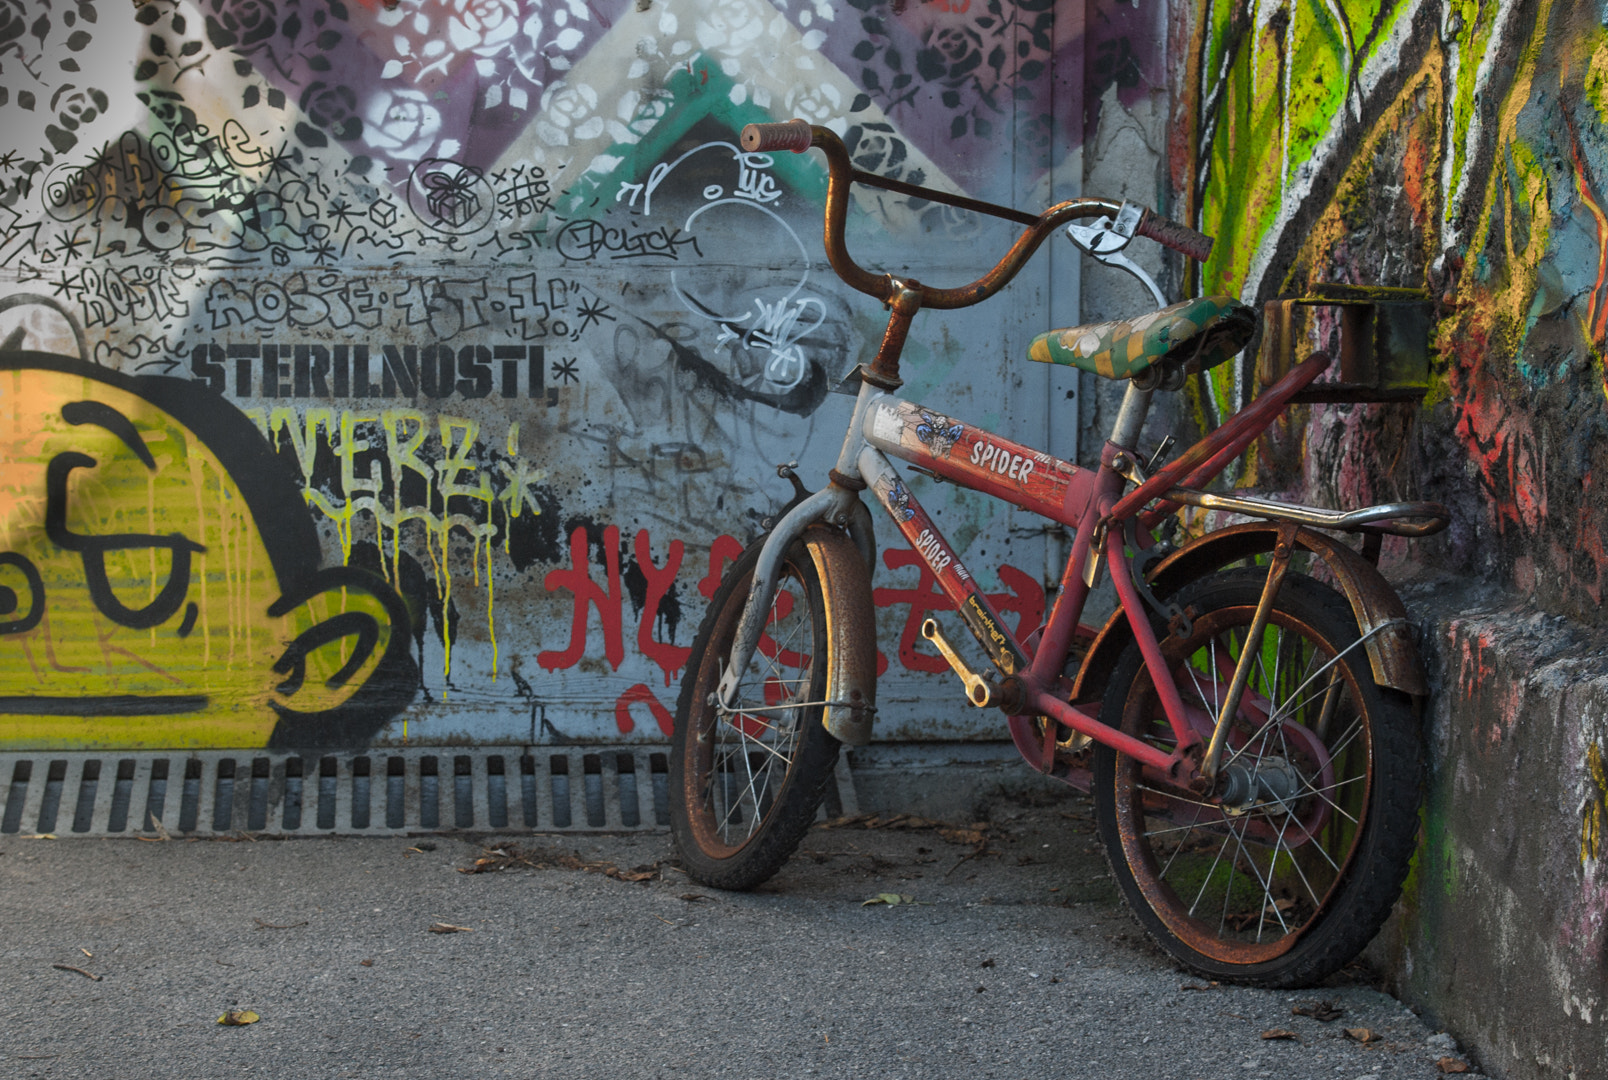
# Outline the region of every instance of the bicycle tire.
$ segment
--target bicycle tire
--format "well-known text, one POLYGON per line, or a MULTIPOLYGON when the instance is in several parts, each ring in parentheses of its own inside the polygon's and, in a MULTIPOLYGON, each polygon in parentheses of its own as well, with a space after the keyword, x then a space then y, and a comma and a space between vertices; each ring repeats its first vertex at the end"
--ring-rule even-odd
POLYGON ((827 784, 832 780, 841 743, 822 724, 830 645, 823 594, 815 565, 803 543, 795 540, 779 565, 777 591, 765 632, 738 689, 736 719, 721 718, 711 698, 727 662, 764 538, 750 545, 727 571, 712 598, 693 645, 679 695, 669 765, 671 828, 683 869, 697 882, 726 890, 750 890, 775 874, 791 855, 814 820, 827 784))
MULTIPOLYGON (((1185 789, 1143 775, 1136 760, 1099 745, 1093 762, 1097 820, 1110 865, 1131 911, 1153 940, 1183 964, 1211 978, 1276 988, 1310 985, 1345 965, 1373 938, 1399 896, 1416 840, 1420 774, 1418 728, 1406 695, 1375 684, 1351 608, 1337 592, 1307 576, 1291 573, 1278 593, 1222 763, 1263 770, 1286 786, 1232 815, 1185 789)), ((1186 707, 1205 715, 1207 736, 1252 620, 1267 575, 1264 568, 1225 571, 1190 585, 1172 598, 1193 620, 1187 638, 1157 631, 1186 707)), ((1170 752, 1176 741, 1136 644, 1130 644, 1116 665, 1101 710, 1124 731, 1170 752)))

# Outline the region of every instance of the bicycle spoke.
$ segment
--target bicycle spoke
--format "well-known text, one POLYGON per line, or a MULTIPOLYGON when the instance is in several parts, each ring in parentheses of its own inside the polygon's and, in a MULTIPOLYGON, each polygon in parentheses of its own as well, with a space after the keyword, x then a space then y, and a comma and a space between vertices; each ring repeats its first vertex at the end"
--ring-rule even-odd
MULTIPOLYGON (((1303 823, 1296 821, 1297 825, 1310 842, 1307 846, 1317 851, 1338 875, 1340 871, 1340 867, 1306 827, 1303 823)), ((1300 869, 1299 863, 1293 861, 1293 849, 1286 849, 1292 851, 1292 860, 1298 872, 1305 882, 1305 876, 1300 869)), ((1286 820, 1293 820, 1295 815, 1286 808, 1286 820)), ((1279 836, 1284 835, 1282 826, 1279 831, 1279 836)), ((1313 903, 1317 902, 1316 895, 1313 903)))
POLYGON ((1364 732, 1360 719, 1353 723, 1341 740, 1329 751, 1331 759, 1336 760, 1342 755, 1351 742, 1360 736, 1364 732))
POLYGON ((1197 817, 1191 824, 1158 829, 1146 830, 1142 835, 1146 837, 1153 837, 1164 836, 1175 833, 1191 831, 1201 827, 1199 823, 1199 815, 1204 811, 1197 811, 1197 817))
POLYGON ((1218 932, 1221 936, 1228 925, 1229 909, 1233 896, 1234 876, 1240 857, 1243 853, 1243 839, 1241 835, 1235 832, 1230 828, 1229 835, 1236 842, 1236 851, 1229 864, 1229 879, 1224 893, 1222 913, 1220 919, 1218 932))
POLYGON ((1361 820, 1349 813, 1325 795, 1323 791, 1331 791, 1346 785, 1359 782, 1365 778, 1358 776, 1329 785, 1325 789, 1320 790, 1311 785, 1309 781, 1303 780, 1303 784, 1308 790, 1326 803, 1335 811, 1355 825, 1361 820))
MULTIPOLYGON (((1278 910, 1272 895, 1271 883, 1274 877, 1277 865, 1281 834, 1276 834, 1274 848, 1271 854, 1268 870, 1267 884, 1263 885, 1263 903, 1259 906, 1256 940, 1260 944, 1266 923, 1266 915, 1268 907, 1273 907, 1276 915, 1278 910)), ((1254 870, 1254 861, 1249 860, 1254 870)))
MULTIPOLYGON (((1160 879, 1165 880, 1173 864, 1185 848, 1185 844, 1181 843, 1175 847, 1175 848, 1167 863, 1163 866, 1158 875, 1160 879)), ((1196 816, 1196 822, 1198 822, 1201 811, 1197 809, 1196 816)), ((1191 830, 1195 827, 1194 822, 1187 828, 1191 830)), ((1157 835, 1153 833, 1146 835, 1157 835)))
POLYGON ((1151 792, 1174 800, 1181 803, 1217 809, 1220 807, 1216 804, 1200 800, 1186 798, 1171 791, 1140 784, 1135 786, 1137 790, 1151 792))
POLYGON ((759 718, 749 708, 721 716, 720 723, 728 730, 736 732, 739 736, 745 738, 749 737, 738 720, 774 732, 778 730, 775 725, 759 718))
MULTIPOLYGON (((1284 933, 1289 933, 1289 929, 1272 898, 1272 878, 1273 866, 1270 861, 1267 880, 1261 877, 1253 857, 1245 851, 1242 837, 1240 845, 1240 852, 1245 855, 1246 864, 1262 889, 1264 903, 1260 918, 1265 918, 1265 907, 1271 905, 1284 933)), ((1260 940, 1260 924, 1257 938, 1260 940)))
POLYGON ((738 753, 738 757, 742 761, 747 780, 747 793, 752 805, 752 811, 749 815, 749 826, 747 835, 752 836, 759 823, 760 818, 759 811, 760 800, 756 790, 752 763, 747 753, 738 753))
MULTIPOLYGON (((1212 880, 1228 842, 1233 837, 1232 828, 1225 833, 1211 866, 1203 879, 1199 890, 1188 911, 1189 916, 1194 917, 1198 906, 1212 880)), ((1233 873, 1231 865, 1224 905, 1225 911, 1225 921, 1228 897, 1231 893, 1233 882, 1233 873)))
MULTIPOLYGON (((1352 651, 1364 643, 1372 633, 1367 636, 1360 638, 1328 659, 1323 666, 1306 678, 1292 693, 1292 698, 1300 694, 1313 681, 1325 673, 1352 651)), ((1326 685, 1322 690, 1327 691, 1326 685)), ((1298 703, 1304 705, 1305 701, 1298 703)))

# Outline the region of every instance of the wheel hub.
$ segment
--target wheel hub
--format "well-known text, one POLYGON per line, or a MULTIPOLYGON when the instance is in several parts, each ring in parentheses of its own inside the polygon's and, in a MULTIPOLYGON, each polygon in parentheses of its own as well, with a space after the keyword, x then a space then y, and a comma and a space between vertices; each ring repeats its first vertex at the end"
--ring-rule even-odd
POLYGON ((1265 756, 1249 766, 1236 762, 1225 767, 1222 774, 1221 802, 1225 811, 1232 815, 1241 815, 1259 804, 1275 803, 1287 807, 1299 797, 1302 787, 1301 777, 1289 761, 1279 756, 1265 756))

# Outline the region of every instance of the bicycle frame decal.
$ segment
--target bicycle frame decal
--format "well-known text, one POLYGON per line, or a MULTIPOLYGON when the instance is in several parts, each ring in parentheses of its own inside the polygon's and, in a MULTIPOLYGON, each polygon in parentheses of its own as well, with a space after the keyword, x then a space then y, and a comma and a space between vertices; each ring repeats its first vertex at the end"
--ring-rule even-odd
POLYGON ((941 589, 955 604, 964 621, 1001 671, 1010 674, 1026 669, 1028 662, 1024 652, 999 617, 949 543, 885 458, 880 458, 881 471, 874 477, 867 476, 872 490, 910 544, 925 560, 941 589))
POLYGON ((876 397, 867 411, 864 436, 876 448, 941 477, 1073 527, 1082 519, 1097 489, 1098 474, 928 408, 884 393, 876 397))

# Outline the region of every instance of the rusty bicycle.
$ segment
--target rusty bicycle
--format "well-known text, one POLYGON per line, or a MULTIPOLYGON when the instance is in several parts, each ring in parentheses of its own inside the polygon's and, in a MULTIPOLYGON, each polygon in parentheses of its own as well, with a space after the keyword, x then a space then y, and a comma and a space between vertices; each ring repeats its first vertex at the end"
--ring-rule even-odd
POLYGON ((1171 438, 1147 454, 1137 445, 1152 397, 1241 352, 1256 328, 1253 310, 1224 295, 1185 300, 1131 319, 1050 331, 1032 340, 1029 357, 1128 382, 1097 468, 1083 468, 899 396, 901 347, 919 310, 970 307, 998 293, 1051 234, 1064 227, 1083 250, 1117 266, 1132 239, 1143 236, 1202 261, 1212 240, 1135 204, 1080 197, 1034 215, 868 174, 856 168, 832 131, 798 120, 743 129, 745 152, 822 150, 828 163, 824 246, 835 273, 891 310, 876 356, 858 368, 858 398, 835 466, 817 492, 793 477, 795 496, 773 526, 729 566, 698 631, 680 691, 670 761, 672 828, 685 871, 708 886, 745 890, 768 878, 788 859, 814 819, 841 746, 868 742, 876 713, 875 623, 870 577, 876 549, 867 491, 929 567, 992 667, 974 668, 929 618, 921 631, 951 665, 973 707, 1000 709, 1014 744, 1030 767, 1092 792, 1100 836, 1125 900, 1154 941, 1184 964, 1211 977, 1279 987, 1315 982, 1350 960, 1380 927, 1401 889, 1416 836, 1421 754, 1413 700, 1427 692, 1404 606, 1376 567, 1383 535, 1426 536, 1447 526, 1448 512, 1436 503, 1396 503, 1341 512, 1206 488, 1331 362, 1316 352, 1186 451, 1169 458, 1171 438), (1023 641, 1009 630, 891 460, 1036 513, 1073 531, 1070 553, 1048 620, 1023 641), (1011 220, 1026 228, 990 272, 968 285, 941 289, 859 267, 844 246, 850 184, 868 184, 1011 220), (1171 548, 1157 536, 1183 505, 1229 512, 1247 519, 1171 548), (1109 572, 1120 606, 1100 628, 1079 621, 1100 573, 1109 572), (1298 559, 1333 584, 1291 567, 1298 559))

